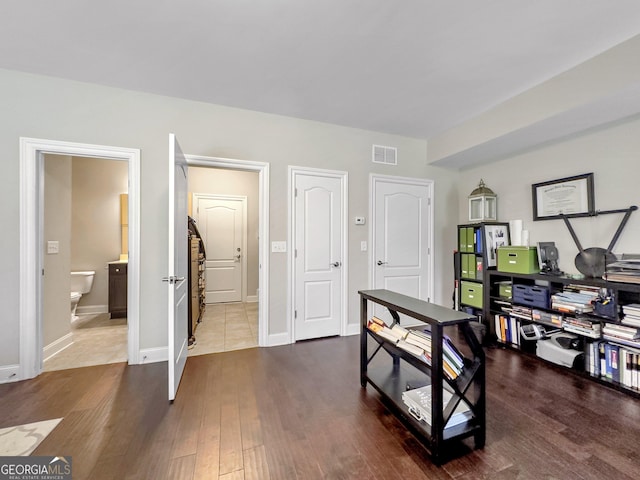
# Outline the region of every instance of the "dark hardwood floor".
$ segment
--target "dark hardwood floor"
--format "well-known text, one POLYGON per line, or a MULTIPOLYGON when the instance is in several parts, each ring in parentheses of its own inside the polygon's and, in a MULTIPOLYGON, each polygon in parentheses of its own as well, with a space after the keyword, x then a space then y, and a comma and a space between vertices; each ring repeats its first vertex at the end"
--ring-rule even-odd
POLYGON ((433 465, 427 452, 380 401, 379 395, 370 387, 360 388, 358 336, 303 342, 293 345, 189 357, 177 398, 171 406, 167 401, 166 364, 131 366, 116 364, 45 373, 32 380, 0 386, 0 428, 64 416, 60 424, 33 454, 73 456, 74 479, 341 479, 637 479, 640 475, 640 401, 527 356, 501 349, 487 349, 487 447, 476 452, 464 443, 451 452, 452 459, 439 468, 433 465))

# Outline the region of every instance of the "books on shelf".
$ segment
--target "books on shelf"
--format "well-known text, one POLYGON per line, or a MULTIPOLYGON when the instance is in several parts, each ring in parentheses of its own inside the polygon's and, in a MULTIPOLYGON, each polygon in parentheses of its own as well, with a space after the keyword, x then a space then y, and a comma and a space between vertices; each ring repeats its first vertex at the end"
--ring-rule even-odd
POLYGON ((551 296, 551 303, 552 309, 562 312, 579 313, 588 313, 593 312, 593 306, 592 302, 599 296, 597 294, 593 295, 592 294, 569 291, 565 290, 565 291, 556 293, 551 296))
MULTIPOLYGON (((432 397, 431 384, 417 389, 408 390, 402 393, 402 400, 408 408, 410 413, 417 419, 429 425, 432 425, 432 417, 431 413, 432 407, 432 397)), ((451 427, 465 422, 472 419, 473 415, 471 410, 467 403, 461 400, 447 422, 445 428, 451 427)), ((444 387, 443 392, 443 412, 453 397, 453 393, 444 387)))
POLYGON ((637 284, 640 283, 640 259, 634 259, 622 259, 607 265, 607 270, 603 276, 603 279, 616 282, 633 283, 637 284))
POLYGON ((633 348, 605 341, 589 343, 586 352, 587 360, 584 365, 590 375, 601 378, 604 378, 620 384, 627 388, 635 390, 640 390, 640 349, 633 348))
POLYGON ((640 327, 640 304, 630 304, 628 305, 623 305, 622 310, 624 315, 621 320, 621 324, 633 327, 640 327))
POLYGON ((496 314, 494 318, 494 322, 497 339, 503 343, 507 343, 516 346, 520 346, 520 335, 519 330, 521 321, 512 314, 508 315, 496 314))
POLYGON ((605 335, 613 337, 618 337, 622 339, 629 340, 636 340, 640 339, 640 331, 638 328, 615 324, 610 323, 606 323, 602 330, 605 335))
MULTIPOLYGON (((374 316, 367 322, 367 328, 374 333, 399 348, 415 356, 428 365, 431 365, 431 356, 432 348, 430 332, 428 330, 414 329, 407 329, 397 324, 390 327, 385 324, 382 320, 374 316)), ((443 359, 442 366, 445 376, 451 380, 456 379, 462 372, 464 368, 464 360, 463 356, 455 346, 449 337, 443 338, 443 359)))
POLYGON ((599 320, 592 319, 588 317, 575 317, 565 316, 562 321, 562 328, 567 331, 592 338, 600 338, 602 331, 601 324, 599 320))

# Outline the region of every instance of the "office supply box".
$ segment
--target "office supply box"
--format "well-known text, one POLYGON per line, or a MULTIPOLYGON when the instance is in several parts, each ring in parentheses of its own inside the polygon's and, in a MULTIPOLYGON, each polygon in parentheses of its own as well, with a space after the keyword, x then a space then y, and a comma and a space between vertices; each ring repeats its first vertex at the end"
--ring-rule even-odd
POLYGON ((530 285, 514 284, 512 288, 512 301, 517 304, 535 307, 539 308, 548 309, 550 300, 549 289, 546 287, 534 285, 530 285))
POLYGON ((502 246, 497 248, 497 264, 498 270, 502 272, 526 274, 539 273, 539 268, 537 255, 537 251, 535 247, 516 246, 502 246))
POLYGON ((472 306, 478 308, 483 308, 483 285, 480 283, 461 281, 461 304, 472 306))
POLYGON ((498 293, 499 297, 507 299, 511 299, 512 297, 512 282, 510 281, 504 281, 502 282, 498 282, 498 293))

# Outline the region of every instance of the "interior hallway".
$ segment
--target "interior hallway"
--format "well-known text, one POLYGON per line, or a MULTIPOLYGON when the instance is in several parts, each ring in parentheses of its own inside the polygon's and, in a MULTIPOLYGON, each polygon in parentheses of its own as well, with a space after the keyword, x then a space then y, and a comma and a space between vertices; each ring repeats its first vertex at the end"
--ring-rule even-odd
MULTIPOLYGON (((79 320, 72 326, 73 344, 43 363, 43 372, 122 362, 127 362, 127 330, 126 319, 110 319, 108 314, 81 315, 79 320)), ((189 356, 223 352, 255 347, 258 347, 258 303, 231 303, 227 304, 207 304, 203 318, 195 331, 196 343, 188 352, 189 356)))

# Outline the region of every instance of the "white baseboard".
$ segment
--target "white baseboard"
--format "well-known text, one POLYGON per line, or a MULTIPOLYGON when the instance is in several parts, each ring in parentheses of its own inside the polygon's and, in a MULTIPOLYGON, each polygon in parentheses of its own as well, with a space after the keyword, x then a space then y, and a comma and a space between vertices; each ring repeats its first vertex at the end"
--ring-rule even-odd
POLYGON ((108 313, 108 305, 88 305, 86 306, 77 306, 76 311, 76 315, 89 314, 108 313))
POLYGON ((289 333, 285 332, 286 333, 274 334, 269 334, 267 340, 267 345, 268 347, 284 345, 290 344, 292 343, 290 338, 289 333))
POLYGON ((140 364, 144 364, 160 362, 164 362, 168 361, 168 347, 155 347, 157 348, 141 349, 139 357, 140 359, 140 364))
POLYGON ((20 365, 7 365, 5 366, 0 366, 0 384, 18 381, 21 380, 19 373, 20 371, 20 365))
POLYGON ((69 333, 64 336, 56 340, 43 348, 43 361, 46 361, 68 347, 73 344, 73 340, 72 333, 69 333))
POLYGON ((252 296, 247 296, 245 301, 248 303, 254 303, 258 302, 258 296, 256 295, 250 295, 252 296))
POLYGON ((359 324, 347 324, 347 328, 346 331, 345 336, 357 335, 361 333, 361 325, 359 324))

